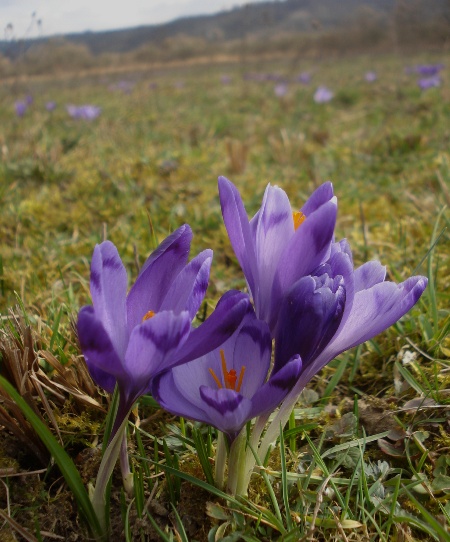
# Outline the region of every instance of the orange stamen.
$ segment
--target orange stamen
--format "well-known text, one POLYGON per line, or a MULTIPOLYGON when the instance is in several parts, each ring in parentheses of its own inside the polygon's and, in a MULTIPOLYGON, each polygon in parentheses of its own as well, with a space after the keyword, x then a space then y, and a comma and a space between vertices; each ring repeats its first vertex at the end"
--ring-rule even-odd
POLYGON ((238 383, 235 391, 239 392, 242 384, 244 375, 245 373, 246 367, 244 366, 242 366, 240 371, 238 383))
POLYGON ((222 348, 220 351, 222 371, 223 377, 223 386, 222 384, 212 368, 209 368, 209 371, 219 388, 220 389, 224 387, 227 389, 230 389, 239 392, 241 387, 245 371, 245 366, 241 367, 241 370, 238 378, 237 374, 235 369, 228 370, 227 367, 224 351, 222 348))
POLYGON ((209 368, 209 372, 210 372, 217 385, 219 389, 223 388, 223 387, 219 379, 216 375, 213 369, 211 368, 209 368))
POLYGON ((301 211, 294 211, 293 213, 294 229, 297 230, 300 225, 305 221, 306 217, 301 211))
POLYGON ((142 321, 143 321, 147 320, 153 317, 156 313, 154 311, 150 310, 143 316, 142 321))

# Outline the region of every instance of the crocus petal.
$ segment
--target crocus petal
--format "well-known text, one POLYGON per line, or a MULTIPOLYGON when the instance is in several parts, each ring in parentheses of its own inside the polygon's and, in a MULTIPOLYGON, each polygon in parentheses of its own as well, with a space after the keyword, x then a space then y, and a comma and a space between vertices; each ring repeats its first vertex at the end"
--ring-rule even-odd
MULTIPOLYGON (((220 357, 218 352, 214 351, 207 354, 190 362, 184 363, 173 368, 171 371, 174 383, 177 388, 177 394, 182 397, 191 404, 200 409, 204 409, 204 403, 200 396, 199 390, 201 386, 206 386, 214 388, 218 387, 209 370, 212 367, 220 380, 222 373, 216 369, 220 366, 220 357)), ((171 403, 171 399, 167 399, 167 403, 171 403)))
POLYGON ((290 202, 285 192, 277 186, 273 187, 268 185, 265 192, 260 210, 256 218, 257 222, 255 233, 255 242, 257 266, 259 271, 259 293, 255 303, 258 318, 265 320, 269 319, 271 300, 271 288, 280 257, 288 241, 294 234, 294 224, 290 202))
POLYGON ((307 217, 309 216, 321 206, 332 199, 334 195, 333 192, 333 187, 331 182, 326 182, 319 186, 311 195, 305 203, 301 209, 302 213, 307 217))
POLYGON ((246 318, 248 322, 244 324, 237 334, 232 361, 229 368, 233 368, 239 377, 242 367, 245 367, 240 393, 246 397, 251 398, 264 382, 267 376, 270 367, 272 347, 272 342, 269 328, 265 322, 252 318, 246 318))
POLYGON ((302 367, 302 362, 300 356, 294 356, 291 360, 282 367, 281 370, 271 376, 267 382, 258 390, 251 400, 252 404, 252 408, 249 414, 249 419, 271 411, 284 399, 296 383, 300 375, 302 367))
POLYGON ((418 300, 426 287, 427 281, 426 277, 416 276, 408 279, 398 285, 392 282, 384 282, 376 284, 369 289, 356 292, 352 309, 345 326, 337 335, 334 341, 334 346, 339 346, 340 352, 364 342, 385 330, 402 317, 418 300))
POLYGON ((164 240, 150 256, 142 267, 140 273, 127 298, 127 311, 128 327, 130 331, 136 326, 140 324, 145 314, 149 311, 159 312, 163 299, 175 278, 187 263, 192 235, 192 231, 188 225, 183 225, 164 240))
POLYGON ((127 273, 114 244, 108 240, 95 247, 91 264, 90 290, 97 318, 102 322, 103 326, 116 350, 119 357, 124 358, 128 337, 126 322, 126 305, 127 273))
POLYGON ((254 298, 258 296, 257 285, 257 276, 256 255, 253 238, 248 219, 242 200, 237 189, 229 180, 224 177, 219 177, 218 183, 220 200, 224 222, 229 236, 230 241, 239 262, 246 278, 249 288, 254 298))
POLYGON ((205 250, 187 264, 178 275, 169 289, 160 307, 160 311, 167 310, 171 310, 177 314, 184 310, 188 311, 192 320, 199 309, 205 295, 208 286, 209 276, 212 259, 212 250, 205 250))
POLYGON ((329 342, 338 328, 342 317, 345 303, 345 290, 342 277, 332 279, 327 276, 327 280, 323 283, 320 278, 308 276, 299 280, 289 291, 283 299, 279 314, 276 339, 274 372, 278 371, 293 355, 299 354, 305 366, 320 348, 324 341, 329 342))
POLYGON ((301 375, 293 393, 299 393, 312 377, 320 371, 327 363, 346 350, 363 343, 388 328, 410 310, 418 300, 426 287, 427 280, 424 276, 411 277, 398 285, 391 282, 385 282, 377 284, 371 289, 361 291, 355 294, 353 306, 347 319, 342 318, 340 327, 328 345, 301 375))
POLYGON ((298 229, 287 246, 280 261, 279 278, 283 289, 287 286, 292 284, 301 277, 311 273, 320 263, 327 260, 330 253, 330 249, 336 221, 337 210, 336 199, 335 197, 331 201, 323 205, 316 211, 308 217, 298 229))
POLYGON ((337 253, 345 253, 347 256, 351 264, 351 270, 353 275, 353 258, 350 246, 347 240, 346 239, 342 239, 342 240, 332 243, 330 253, 330 259, 337 253))
MULTIPOLYGON (((207 412, 198 407, 191 401, 184 396, 181 392, 191 384, 188 383, 180 389, 173 378, 175 369, 161 373, 154 378, 151 383, 151 394, 164 409, 173 414, 206 423, 210 422, 207 412)), ((196 392, 200 399, 198 382, 196 392)), ((199 401, 202 406, 205 406, 203 402, 199 401)))
POLYGON ((130 378, 137 382, 141 382, 142 388, 146 388, 151 377, 159 372, 171 367, 174 353, 182 346, 190 332, 190 316, 188 312, 184 311, 177 315, 170 311, 164 311, 158 313, 135 328, 131 335, 125 359, 125 366, 130 378))
POLYGON ((200 394, 205 404, 205 410, 207 410, 209 419, 211 424, 223 432, 231 436, 237 434, 248 420, 252 405, 251 401, 233 390, 224 388, 215 390, 203 385, 200 389, 200 394))
POLYGON ((369 261, 357 268, 354 272, 355 288, 355 292, 368 289, 375 285, 384 281, 386 276, 386 267, 381 265, 381 263, 377 261, 369 261))
POLYGON ((100 369, 93 364, 88 364, 89 373, 94 381, 98 386, 102 388, 109 393, 112 394, 114 391, 117 380, 116 377, 100 369))
POLYGON ((247 295, 237 291, 228 291, 221 299, 212 313, 199 327, 192 329, 187 341, 184 345, 182 351, 179 352, 174 363, 176 365, 199 358, 223 344, 239 326, 244 316, 251 308, 251 304, 247 295))
MULTIPOLYGON (((80 344, 89 369, 93 377, 100 374, 98 371, 94 374, 90 369, 94 368, 114 376, 122 375, 124 369, 120 359, 112 342, 101 321, 97 317, 93 307, 91 306, 84 306, 79 312, 77 326, 80 344)), ((97 383, 103 387, 104 381, 100 379, 97 383)))

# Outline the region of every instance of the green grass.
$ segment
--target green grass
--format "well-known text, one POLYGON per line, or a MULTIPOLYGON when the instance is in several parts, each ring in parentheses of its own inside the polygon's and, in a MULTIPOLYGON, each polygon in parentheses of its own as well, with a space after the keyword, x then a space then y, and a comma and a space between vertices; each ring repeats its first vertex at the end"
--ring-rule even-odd
MULTIPOLYGON (((208 312, 226 289, 246 287, 223 226, 217 192, 217 176, 226 175, 239 187, 250 214, 258 209, 266 183, 279 184, 298 208, 319 183, 331 179, 340 204, 336 236, 349 238, 356 266, 370 258, 387 265, 389 278, 400 282, 415 272, 429 276, 429 287, 418 305, 390 330, 330 363, 304 393, 268 465, 259 457, 261 476, 254 476, 247 501, 229 499, 212 487, 208 456, 215 444, 215 433, 188 421, 183 423, 161 412, 148 397, 141 402, 131 442, 136 490, 134 501, 120 493, 120 480, 114 480, 111 492, 111 520, 114 533, 124 532, 125 540, 239 540, 448 540, 450 485, 449 389, 450 385, 450 252, 449 248, 450 162, 450 94, 447 68, 443 86, 422 93, 404 66, 437 61, 449 64, 449 56, 432 57, 363 57, 310 64, 287 61, 206 67, 198 66, 126 75, 137 82, 131 95, 108 91, 108 84, 125 77, 102 76, 28 79, 0 85, 1 154, 0 169, 0 305, 2 316, 0 335, 4 367, 6 344, 24 356, 32 347, 49 382, 54 380, 47 351, 71 372, 81 356, 72 325, 79 307, 89 302, 89 264, 94 245, 106 236, 116 244, 133 280, 148 254, 167 233, 187 221, 194 231, 193 253, 212 246, 214 258, 207 303, 208 312), (291 79, 306 69, 314 72, 311 86, 290 83, 287 97, 277 99, 273 83, 244 80, 243 73, 278 73, 291 79), (92 122, 70 120, 64 109, 67 103, 101 105, 102 115, 92 122), (23 119, 14 117, 14 99, 31 93, 35 99, 23 119), (319 83, 336 92, 330 104, 316 105, 311 96, 319 83), (364 72, 375 69, 379 79, 370 85, 363 80, 364 72), (48 114, 43 105, 53 99, 58 109, 48 114), (220 76, 230 74, 233 83, 222 86, 220 76), (28 325, 33 341, 25 338, 28 325)), ((19 525, 37 539, 46 540, 45 531, 67 536, 84 528, 78 522, 75 501, 52 464, 40 465, 3 430, 0 442, 0 469, 14 468, 0 492, 2 515, 12 517, 0 530, 2 541, 19 525), (47 469, 38 481, 23 474, 30 466, 47 469)), ((78 467, 86 487, 95 477, 96 459, 83 460, 103 438, 104 425, 95 436, 81 413, 98 428, 105 415, 59 387, 63 399, 44 387, 65 448, 78 467)), ((78 375, 78 388, 106 408, 108 399, 78 375)), ((37 410, 44 408, 35 389, 29 388, 27 398, 34 397, 37 410)))

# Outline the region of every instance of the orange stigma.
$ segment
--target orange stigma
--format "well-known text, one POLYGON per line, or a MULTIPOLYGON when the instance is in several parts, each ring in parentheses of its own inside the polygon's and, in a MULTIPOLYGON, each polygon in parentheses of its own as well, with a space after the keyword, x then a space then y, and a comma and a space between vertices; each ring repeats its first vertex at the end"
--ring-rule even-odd
POLYGON ((295 211, 291 214, 293 215, 294 229, 297 230, 300 225, 305 221, 306 217, 301 211, 295 211))
POLYGON ((156 313, 154 311, 150 310, 143 316, 142 321, 143 322, 153 317, 156 313))
POLYGON ((208 368, 211 374, 219 389, 224 387, 227 389, 231 389, 239 393, 241 387, 246 367, 242 366, 238 377, 234 368, 228 371, 225 358, 224 351, 222 348, 220 351, 222 369, 223 379, 223 386, 220 380, 217 376, 212 368, 208 368))

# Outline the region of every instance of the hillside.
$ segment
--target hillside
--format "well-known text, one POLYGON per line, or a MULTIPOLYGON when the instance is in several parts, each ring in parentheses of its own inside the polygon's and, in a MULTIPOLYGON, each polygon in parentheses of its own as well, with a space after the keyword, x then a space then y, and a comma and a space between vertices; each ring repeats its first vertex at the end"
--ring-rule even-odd
MULTIPOLYGON (((285 33, 317 33, 321 31, 334 30, 352 25, 371 24, 386 28, 388 22, 397 19, 401 24, 420 25, 437 21, 441 25, 446 23, 450 27, 450 2, 446 0, 413 0, 408 2, 396 0, 309 0, 284 0, 251 4, 210 15, 181 18, 165 24, 144 26, 119 30, 65 35, 64 40, 86 46, 91 54, 114 53, 122 53, 132 51, 146 45, 159 45, 166 40, 180 36, 200 39, 215 43, 220 43, 247 38, 260 39, 285 33)), ((0 42, 0 52, 10 57, 16 56, 18 51, 33 45, 45 43, 55 38, 28 39, 26 44, 22 42, 0 42)))

